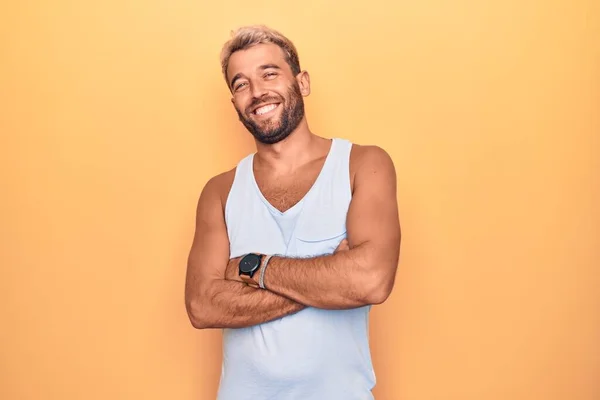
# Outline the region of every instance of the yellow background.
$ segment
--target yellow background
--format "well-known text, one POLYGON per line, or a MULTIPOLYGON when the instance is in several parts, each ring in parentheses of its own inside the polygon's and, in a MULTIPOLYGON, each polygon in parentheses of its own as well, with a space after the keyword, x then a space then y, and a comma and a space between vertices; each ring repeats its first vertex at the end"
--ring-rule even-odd
POLYGON ((220 368, 220 331, 194 331, 186 317, 183 300, 185 264, 193 232, 195 204, 203 184, 212 176, 230 167, 254 148, 250 136, 237 121, 219 67, 218 53, 230 30, 247 23, 266 23, 281 30, 297 44, 303 68, 311 72, 313 93, 307 100, 308 119, 316 134, 345 137, 359 143, 381 145, 391 154, 397 166, 403 239, 397 284, 390 300, 372 311, 371 339, 378 384, 375 392, 378 400, 597 400, 600 396, 600 273, 600 162, 600 43, 599 4, 596 0, 393 1, 219 2, 155 0, 63 1, 4 2, 0 9, 0 131, 1 135, 0 324, 0 398, 4 400, 39 399, 214 399, 220 368))

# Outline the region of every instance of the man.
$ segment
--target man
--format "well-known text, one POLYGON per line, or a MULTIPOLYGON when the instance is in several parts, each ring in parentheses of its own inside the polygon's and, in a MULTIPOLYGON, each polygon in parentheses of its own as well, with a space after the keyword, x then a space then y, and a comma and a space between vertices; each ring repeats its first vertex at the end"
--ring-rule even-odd
POLYGON ((360 146, 343 139, 326 139, 313 134, 308 125, 303 101, 310 93, 310 75, 301 69, 295 46, 279 33, 263 26, 240 28, 225 45, 222 54, 222 70, 240 120, 255 138, 257 152, 243 159, 236 168, 209 179, 198 200, 196 230, 189 258, 186 282, 186 306, 192 325, 199 329, 220 328, 224 330, 222 371, 218 400, 292 400, 373 400, 372 392, 375 382, 368 342, 368 317, 371 305, 385 302, 392 289, 399 257, 400 231, 396 194, 396 177, 392 161, 386 152, 375 146, 360 146))

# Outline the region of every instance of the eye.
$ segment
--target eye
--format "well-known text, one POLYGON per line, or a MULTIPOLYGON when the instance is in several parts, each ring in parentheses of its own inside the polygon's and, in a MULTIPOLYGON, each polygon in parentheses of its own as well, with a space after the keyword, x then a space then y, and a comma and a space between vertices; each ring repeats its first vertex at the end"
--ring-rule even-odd
POLYGON ((234 87, 234 91, 238 91, 245 87, 245 85, 248 83, 244 82, 243 82, 236 84, 234 87))
POLYGON ((276 72, 268 72, 264 74, 264 78, 269 79, 271 79, 278 75, 277 74, 276 72))

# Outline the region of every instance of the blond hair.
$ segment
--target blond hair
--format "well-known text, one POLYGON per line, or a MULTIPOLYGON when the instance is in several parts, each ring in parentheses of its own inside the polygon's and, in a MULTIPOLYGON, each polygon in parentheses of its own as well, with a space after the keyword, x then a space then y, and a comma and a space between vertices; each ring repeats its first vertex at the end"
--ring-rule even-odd
POLYGON ((224 44, 221 54, 221 65, 223 76, 227 82, 227 70, 230 57, 234 52, 247 49, 255 45, 271 43, 280 47, 284 53, 286 61, 290 67, 294 76, 301 72, 298 54, 296 49, 293 43, 281 33, 264 25, 253 25, 239 28, 231 33, 231 39, 224 44))

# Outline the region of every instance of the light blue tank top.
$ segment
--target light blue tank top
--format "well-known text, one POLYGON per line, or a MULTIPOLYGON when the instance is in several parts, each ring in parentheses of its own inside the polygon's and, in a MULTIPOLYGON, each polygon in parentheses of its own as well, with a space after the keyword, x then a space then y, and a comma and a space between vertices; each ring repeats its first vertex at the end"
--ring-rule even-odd
MULTIPOLYGON (((372 389, 375 384, 368 339, 369 306, 346 310, 328 310, 309 307, 295 314, 255 326, 238 329, 223 329, 223 360, 218 400, 373 400, 372 389)), ((269 203, 258 188, 253 171, 253 154, 246 157, 237 165, 234 181, 226 204, 225 215, 230 243, 230 256, 237 257, 250 252, 284 255, 288 257, 309 257, 332 253, 346 234, 346 217, 351 198, 349 162, 352 143, 342 139, 333 139, 330 150, 322 169, 313 186, 299 203, 282 213, 269 203)))

